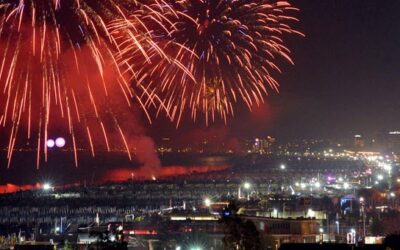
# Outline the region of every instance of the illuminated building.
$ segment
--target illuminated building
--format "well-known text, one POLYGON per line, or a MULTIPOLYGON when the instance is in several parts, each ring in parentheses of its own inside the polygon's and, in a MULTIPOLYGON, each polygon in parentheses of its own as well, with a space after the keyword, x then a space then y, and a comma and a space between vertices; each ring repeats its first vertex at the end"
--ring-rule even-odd
POLYGON ((354 136, 353 146, 356 148, 363 148, 365 145, 364 138, 363 140, 362 136, 357 134, 357 135, 354 136))
POLYGON ((266 154, 271 154, 273 146, 276 141, 276 139, 270 136, 266 137, 268 138, 257 138, 254 140, 253 147, 252 149, 253 153, 266 154))
POLYGON ((294 219, 271 218, 267 217, 247 216, 243 216, 243 218, 253 221, 262 234, 269 235, 279 242, 279 245, 284 242, 297 243, 312 243, 317 242, 317 239, 320 233, 319 230, 322 220, 302 218, 294 219))

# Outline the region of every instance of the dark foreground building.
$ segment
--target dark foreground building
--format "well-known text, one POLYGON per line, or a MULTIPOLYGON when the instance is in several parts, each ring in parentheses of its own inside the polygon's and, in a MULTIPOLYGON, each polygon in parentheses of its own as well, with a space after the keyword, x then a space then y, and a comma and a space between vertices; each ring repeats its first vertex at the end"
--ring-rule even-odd
POLYGON ((285 243, 287 244, 282 244, 279 250, 300 250, 304 249, 309 250, 386 250, 387 248, 383 245, 362 245, 358 246, 346 244, 309 244, 285 243))

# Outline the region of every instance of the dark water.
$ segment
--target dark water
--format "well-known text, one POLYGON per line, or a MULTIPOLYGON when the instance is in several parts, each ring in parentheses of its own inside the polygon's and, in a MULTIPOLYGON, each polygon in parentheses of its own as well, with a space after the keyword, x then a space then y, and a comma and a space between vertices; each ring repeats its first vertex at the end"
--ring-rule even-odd
MULTIPOLYGON (((134 160, 130 161, 125 152, 97 152, 94 158, 87 152, 78 152, 79 163, 77 168, 75 165, 74 156, 73 152, 66 151, 56 152, 50 152, 48 156, 48 161, 44 163, 44 157, 41 158, 41 163, 39 169, 36 168, 36 152, 32 151, 16 152, 14 153, 10 168, 7 167, 6 151, 0 151, 0 184, 11 183, 21 185, 48 182, 61 184, 76 183, 96 183, 97 180, 105 175, 108 171, 121 168, 134 170, 139 168, 144 164, 134 160)), ((231 156, 191 155, 187 154, 169 154, 159 156, 162 166, 222 166, 231 165, 238 160, 231 156)))
MULTIPOLYGON (((36 169, 36 153, 32 151, 30 152, 15 152, 11 166, 7 170, 7 165, 6 152, 0 150, 0 186, 9 183, 22 185, 49 182, 60 185, 78 183, 94 184, 99 182, 99 180, 111 178, 105 178, 108 174, 117 173, 119 169, 124 173, 122 178, 130 179, 130 171, 135 172, 144 164, 134 160, 131 162, 125 152, 97 152, 96 157, 94 159, 89 152, 78 152, 79 162, 79 166, 75 167, 73 152, 65 151, 50 152, 47 164, 43 159, 39 169, 36 169)), ((296 169, 302 171, 302 169, 317 170, 323 170, 328 173, 331 169, 341 169, 348 171, 362 167, 363 163, 346 160, 326 160, 306 159, 299 161, 296 157, 292 159, 289 157, 277 157, 254 155, 233 155, 229 154, 223 155, 190 154, 186 153, 172 154, 171 153, 158 156, 164 169, 160 170, 155 166, 146 166, 145 170, 155 169, 155 172, 168 172, 168 175, 173 175, 173 169, 178 169, 177 174, 182 174, 182 168, 206 167, 204 169, 213 169, 214 166, 229 166, 237 172, 260 172, 279 167, 283 163, 288 164, 291 169, 296 169)))

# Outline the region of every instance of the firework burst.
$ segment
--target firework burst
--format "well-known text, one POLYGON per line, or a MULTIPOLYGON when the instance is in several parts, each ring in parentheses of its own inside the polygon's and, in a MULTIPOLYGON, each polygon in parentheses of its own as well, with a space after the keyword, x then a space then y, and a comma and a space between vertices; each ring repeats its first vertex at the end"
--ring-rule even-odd
MULTIPOLYGON (((163 22, 164 26, 160 29, 152 29, 152 36, 162 50, 167 54, 170 60, 180 62, 171 64, 168 60, 154 59, 149 66, 139 66, 147 70, 134 70, 138 73, 136 77, 141 83, 145 81, 146 91, 154 93, 161 98, 164 105, 160 105, 157 110, 166 109, 170 118, 179 122, 185 109, 189 108, 193 119, 197 117, 199 113, 204 114, 207 123, 217 115, 226 121, 228 117, 234 114, 234 104, 238 102, 244 102, 250 109, 254 103, 259 104, 264 101, 269 89, 277 91, 279 85, 273 76, 273 72, 282 72, 276 62, 280 60, 293 63, 290 57, 290 51, 284 44, 284 34, 303 34, 291 28, 288 23, 298 20, 289 14, 299 10, 286 1, 266 0, 253 1, 249 0, 183 0, 181 1, 164 1, 157 13, 163 13, 162 17, 152 16, 147 20, 154 23, 162 22, 161 18, 165 18, 171 22, 163 22)), ((130 49, 126 47, 119 55, 123 62, 130 67, 135 67, 135 63, 141 55, 137 48, 130 49)), ((120 32, 131 30, 130 25, 137 21, 129 17, 129 20, 118 20, 120 32)), ((127 35, 120 43, 125 44, 135 44, 127 35)))
MULTIPOLYGON (((124 18, 128 11, 137 7, 136 0, 126 0, 122 1, 112 0, 97 1, 93 0, 0 0, 0 53, 2 57, 0 64, 0 122, 2 133, 9 135, 7 156, 10 167, 13 151, 24 133, 28 141, 34 140, 37 144, 37 167, 39 167, 42 154, 47 161, 47 149, 46 143, 49 137, 49 132, 54 126, 58 129, 65 126, 70 136, 76 164, 78 164, 77 155, 78 140, 77 133, 84 134, 94 157, 94 134, 99 134, 105 147, 110 151, 110 140, 107 136, 109 128, 117 131, 120 136, 120 142, 125 148, 130 159, 131 153, 123 131, 111 108, 109 95, 117 95, 116 99, 125 99, 128 106, 134 98, 144 108, 143 104, 118 68, 113 53, 116 48, 112 39, 106 28, 106 23, 115 18, 124 18), (115 94, 114 88, 118 88, 119 93, 115 94)), ((137 43, 138 47, 151 46, 137 43)))

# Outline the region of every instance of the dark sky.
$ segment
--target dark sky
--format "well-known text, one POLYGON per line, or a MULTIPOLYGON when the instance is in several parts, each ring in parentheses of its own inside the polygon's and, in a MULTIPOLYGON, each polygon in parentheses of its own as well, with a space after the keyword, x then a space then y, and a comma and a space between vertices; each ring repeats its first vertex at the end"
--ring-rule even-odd
MULTIPOLYGON (((280 95, 272 93, 265 106, 259 109, 257 114, 249 114, 245 108, 238 107, 236 117, 230 120, 228 125, 229 133, 233 136, 242 137, 261 136, 271 134, 282 139, 307 138, 313 137, 324 138, 343 138, 360 132, 368 136, 391 129, 400 129, 400 1, 396 0, 295 0, 293 4, 302 10, 298 15, 301 22, 292 26, 306 34, 306 38, 296 37, 288 37, 287 42, 292 51, 292 56, 296 64, 295 66, 283 65, 284 73, 276 77, 281 83, 280 95)), ((194 128, 204 130, 220 129, 224 126, 218 123, 206 128, 202 125, 192 123, 188 120, 177 130, 170 124, 160 120, 149 129, 154 137, 184 135, 194 128)))

